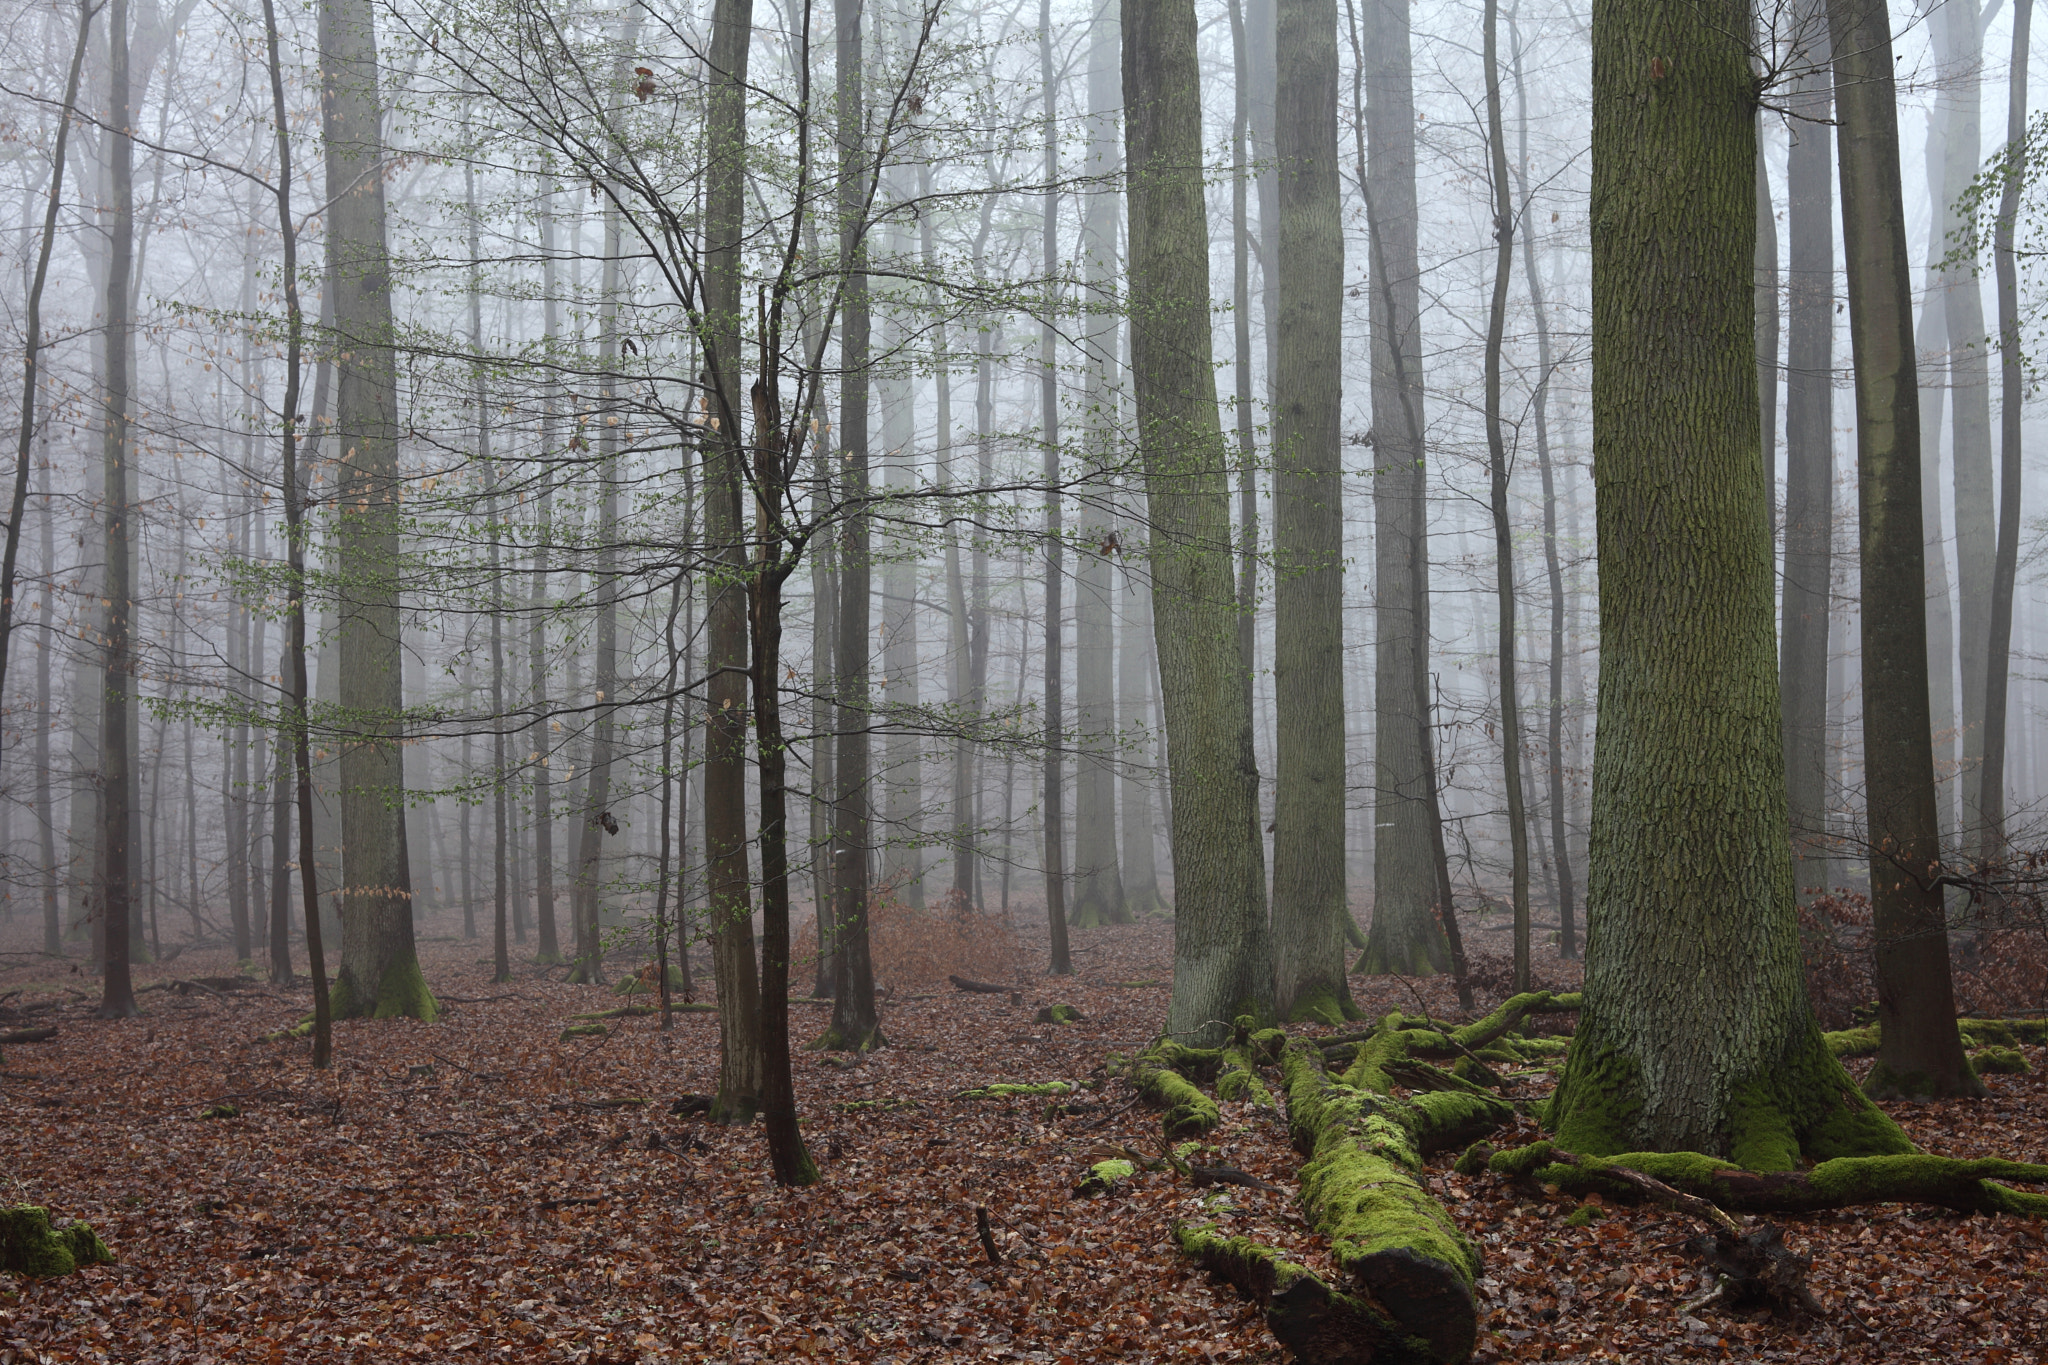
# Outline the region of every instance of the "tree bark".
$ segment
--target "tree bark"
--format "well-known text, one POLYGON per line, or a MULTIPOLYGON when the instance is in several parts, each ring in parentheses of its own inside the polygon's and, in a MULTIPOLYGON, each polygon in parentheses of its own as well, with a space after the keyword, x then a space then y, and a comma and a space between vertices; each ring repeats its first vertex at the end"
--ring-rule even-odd
POLYGON ((1550 1114, 1561 1144, 1580 1151, 1687 1150, 1727 1156, 1752 1169, 1791 1169, 1800 1159, 1908 1149, 1900 1131, 1856 1093, 1822 1044, 1804 990, 1787 839, 1773 620, 1773 568, 1754 386, 1755 81, 1747 57, 1745 0, 1598 0, 1593 11, 1592 368, 1602 642, 1584 1010, 1550 1114))
MULTIPOLYGON (((561 961, 555 909, 554 817, 550 789, 550 764, 555 750, 548 737, 549 694, 546 649, 551 544, 554 533, 553 509, 554 467, 560 436, 557 383, 550 377, 541 397, 540 441, 542 457, 538 480, 528 636, 529 673, 534 717, 532 749, 539 757, 530 771, 533 787, 536 956, 544 965, 561 961)), ((560 329, 554 208, 555 185, 544 163, 537 188, 542 277, 543 346, 551 353, 558 341, 560 329)))
POLYGON ((1502 351, 1513 256, 1514 222, 1500 91, 1497 0, 1486 0, 1483 39, 1487 112, 1495 218, 1496 260, 1485 357, 1485 412, 1489 453, 1490 495, 1495 547, 1500 707, 1504 786, 1510 835, 1515 991, 1531 989, 1528 829, 1523 787, 1512 525, 1509 510, 1509 473, 1501 413, 1502 351))
POLYGON ((707 714, 703 812, 709 920, 720 1022, 720 1072, 711 1118, 726 1125, 751 1123, 762 1096, 766 1059, 761 1030, 763 1010, 753 925, 746 790, 749 670, 749 573, 743 493, 746 455, 743 424, 749 411, 742 371, 744 307, 741 249, 744 224, 746 101, 753 0, 719 0, 713 15, 706 188, 703 350, 710 421, 704 433, 704 500, 707 552, 713 567, 707 583, 707 714))
POLYGON ((1338 64, 1336 0, 1279 0, 1277 12, 1278 285, 1280 326, 1274 441, 1275 775, 1272 930, 1277 1016, 1337 1023, 1347 1015, 1345 818, 1346 745, 1343 674, 1343 521, 1341 452, 1343 237, 1338 198, 1338 64))
POLYGON ((1824 0, 1805 0, 1794 23, 1797 45, 1789 56, 1796 74, 1786 100, 1799 117, 1788 120, 1788 250, 1785 496, 1780 669, 1782 733, 1796 894, 1801 898, 1827 888, 1827 674, 1832 577, 1834 249, 1832 165, 1829 131, 1832 103, 1824 0))
POLYGON ((439 1010, 420 970, 414 938, 411 881, 403 820, 405 793, 400 727, 403 704, 401 661, 398 417, 376 37, 369 0, 335 0, 319 9, 329 268, 335 299, 333 348, 338 352, 334 434, 339 448, 335 568, 345 590, 339 605, 340 798, 343 859, 341 962, 333 1001, 336 1016, 435 1018, 439 1010))
POLYGON ((1982 1094, 1957 1035, 1942 891, 1932 884, 1941 856, 1927 699, 1925 617, 1917 606, 1924 581, 1917 376, 1911 335, 1910 264, 1905 241, 1889 16, 1883 0, 1833 0, 1829 10, 1837 105, 1841 196, 1857 409, 1864 765, 1874 935, 1882 1046, 1863 1088, 1876 1097, 1982 1094))
POLYGON ((1272 984, 1249 708, 1241 683, 1231 569, 1226 454, 1216 405, 1209 326, 1208 232, 1203 198, 1199 75, 1193 0, 1122 0, 1133 371, 1138 439, 1152 521, 1149 545, 1170 779, 1176 904, 1174 985, 1165 1029, 1180 1039, 1211 1037, 1239 1014, 1268 1015, 1272 984))
POLYGON ((1043 873, 1050 946, 1049 970, 1054 976, 1072 973, 1067 934, 1064 777, 1064 535, 1057 364, 1056 282, 1058 267, 1057 211, 1059 166, 1056 85, 1053 60, 1050 0, 1040 0, 1039 51, 1043 107, 1045 188, 1041 214, 1041 263, 1046 292, 1042 306, 1038 379, 1046 511, 1045 542, 1045 653, 1043 678, 1044 736, 1043 783, 1043 873))
POLYGON ((2026 172, 2026 97, 2032 0, 2014 0, 2012 54, 2009 70, 2009 107, 2003 184, 1994 233, 2001 368, 2001 440, 1997 546, 1993 572, 1989 649, 1986 679, 1984 767, 1980 787, 1982 826, 1978 855, 1982 862, 1992 863, 2004 857, 2009 685, 2023 477, 2022 419, 2025 388, 2014 243, 2018 199, 2026 172))

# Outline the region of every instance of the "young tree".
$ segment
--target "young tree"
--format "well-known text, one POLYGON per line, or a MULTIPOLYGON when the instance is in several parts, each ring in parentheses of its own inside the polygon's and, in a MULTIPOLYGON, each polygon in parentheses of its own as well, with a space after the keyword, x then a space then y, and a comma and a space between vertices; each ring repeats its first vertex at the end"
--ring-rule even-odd
POLYGON ((1272 980, 1249 707, 1241 681, 1229 530, 1227 462, 1215 395, 1209 324, 1208 231, 1203 197, 1199 73, 1193 0, 1122 0, 1132 368, 1138 443, 1150 505, 1149 545, 1170 779, 1176 903, 1174 984, 1165 1029, 1181 1039, 1214 1039, 1238 1014, 1269 1015, 1272 980))
POLYGON ((1747 59, 1745 0, 1598 0, 1593 10, 1592 253, 1592 385, 1603 651, 1593 798, 1585 1009, 1549 1116, 1561 1145, 1575 1151, 1690 1150, 1728 1157, 1755 1170, 1788 1170, 1804 1159, 1909 1150, 1897 1127, 1863 1099, 1822 1043, 1803 985, 1786 829, 1772 615, 1772 573, 1755 391, 1753 272, 1756 83, 1747 59))

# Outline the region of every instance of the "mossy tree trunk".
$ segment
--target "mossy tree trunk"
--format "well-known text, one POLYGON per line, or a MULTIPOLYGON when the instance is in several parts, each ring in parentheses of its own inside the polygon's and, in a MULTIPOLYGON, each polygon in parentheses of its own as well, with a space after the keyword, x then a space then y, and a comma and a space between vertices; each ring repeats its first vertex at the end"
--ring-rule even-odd
POLYGON ((1274 460, 1275 735, 1276 769, 1272 923, 1276 1008, 1282 1017, 1341 1022, 1349 997, 1345 969, 1346 880, 1342 470, 1340 452, 1342 365, 1343 236, 1338 203, 1337 28, 1335 0, 1280 0, 1277 11, 1278 288, 1281 325, 1274 460))
POLYGON ((1982 1094, 1957 1033, 1942 891, 1929 885, 1940 863, 1940 840, 1928 700, 1919 411, 1888 13, 1881 0, 1839 0, 1830 10, 1839 116, 1840 176, 1857 409, 1866 803, 1882 1045, 1865 1089, 1875 1096, 1982 1094))
POLYGON ((1166 1028, 1177 1037, 1216 1036, 1238 1014, 1267 1015, 1272 987, 1250 710, 1239 672, 1225 450, 1214 391, 1210 333, 1208 235, 1203 191, 1199 70, 1193 0, 1122 0, 1133 374, 1139 446, 1152 518, 1149 547, 1169 770, 1176 907, 1174 981, 1166 1028))
POLYGON ((1902 1134, 1858 1095, 1821 1044, 1801 975, 1786 819, 1774 641, 1772 565, 1757 417, 1752 296, 1756 86, 1743 41, 1749 21, 1745 0, 1597 0, 1593 12, 1592 256, 1594 460, 1601 567, 1602 664, 1593 795, 1585 1007, 1550 1114, 1561 1144, 1580 1151, 1687 1150, 1726 1156, 1754 1169, 1786 1169, 1805 1158, 1908 1150, 1902 1134))
POLYGON ((341 900, 342 944, 334 1008, 336 1016, 435 1018, 437 1008, 420 970, 414 936, 400 725, 403 702, 401 663, 398 419, 389 258, 387 248, 377 49, 372 8, 365 0, 336 0, 319 8, 319 33, 325 141, 328 261, 333 295, 337 381, 334 436, 339 468, 336 568, 344 588, 339 607, 339 703, 344 728, 338 770, 343 858, 341 900))

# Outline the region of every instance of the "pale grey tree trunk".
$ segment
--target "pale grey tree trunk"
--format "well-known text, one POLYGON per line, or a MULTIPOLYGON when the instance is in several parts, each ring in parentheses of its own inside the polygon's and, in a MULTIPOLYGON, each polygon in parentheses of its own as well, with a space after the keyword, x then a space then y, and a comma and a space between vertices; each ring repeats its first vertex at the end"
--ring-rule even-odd
MULTIPOLYGON (((1163 767, 1158 747, 1154 697, 1155 668, 1152 635, 1153 627, 1150 589, 1139 574, 1125 574, 1124 611, 1119 629, 1118 708, 1124 735, 1120 784, 1121 862, 1127 911, 1133 918, 1169 908, 1159 888, 1152 792, 1163 767)), ((1142 515, 1126 521, 1121 537, 1131 548, 1142 544, 1144 532, 1142 515)))
POLYGON ((398 429, 394 336, 386 223, 377 46, 369 0, 334 0, 319 11, 327 208, 326 225, 338 358, 334 433, 338 460, 336 568, 345 588, 339 605, 338 684, 341 724, 353 731, 339 747, 342 943, 334 1015, 435 1017, 438 1009, 420 971, 414 939, 411 880, 404 828, 405 788, 400 730, 402 707, 398 429))
POLYGON ((1798 11, 1790 60, 1797 75, 1786 98, 1799 117, 1788 120, 1787 227, 1788 246, 1785 498, 1780 641, 1782 730, 1796 890, 1801 897, 1827 884, 1826 775, 1827 697, 1833 525, 1833 420, 1834 244, 1831 136, 1832 96, 1824 0, 1806 0, 1798 11))
POLYGON ((1044 281, 1038 367, 1038 389, 1046 505, 1045 546, 1045 655, 1043 683, 1044 753, 1042 807, 1044 826, 1042 862, 1050 943, 1049 970, 1057 976, 1071 973, 1067 931, 1068 867, 1065 848, 1064 585, 1064 504, 1059 411, 1057 297, 1058 245, 1057 226, 1059 159, 1057 104, 1059 90, 1053 62, 1050 0, 1039 0, 1039 47, 1043 109, 1045 190, 1041 199, 1041 265, 1044 281))
MULTIPOLYGON (((919 658, 919 552, 915 535, 891 533, 885 542, 881 581, 883 696, 887 727, 884 743, 882 785, 886 834, 883 855, 883 879, 889 895, 909 906, 923 908, 923 851, 920 845, 922 735, 917 713, 920 697, 919 658)), ((884 347, 891 355, 877 382, 877 397, 882 411, 883 485, 891 503, 885 517, 900 525, 917 505, 916 390, 908 349, 914 339, 914 324, 901 313, 885 311, 884 347)), ((909 238, 899 219, 892 218, 882 235, 882 252, 892 271, 908 264, 909 238)), ((900 201, 909 197, 899 168, 885 173, 890 199, 900 201)))
POLYGON ((1119 27, 1115 0, 1094 0, 1087 52, 1087 172, 1097 185, 1084 198, 1080 248, 1086 293, 1083 441, 1089 482, 1076 545, 1075 604, 1075 744, 1077 759, 1072 923, 1086 925, 1129 922, 1118 854, 1116 751, 1119 716, 1114 684, 1115 648, 1112 608, 1119 544, 1108 471, 1116 461, 1117 403, 1114 379, 1119 366, 1120 340, 1114 300, 1121 212, 1119 198, 1108 184, 1118 166, 1116 123, 1120 104, 1119 27))
POLYGON ((1450 967, 1449 950, 1435 913, 1441 890, 1433 851, 1439 817, 1431 765, 1424 683, 1429 644, 1425 421, 1422 353, 1414 95, 1408 0, 1367 0, 1363 66, 1368 152, 1365 179, 1370 245, 1368 277, 1371 326, 1375 556, 1375 838, 1373 919, 1359 969, 1371 972, 1430 973, 1450 967))
POLYGON ((1347 1013, 1345 831, 1346 732, 1344 719, 1342 462, 1341 457, 1343 242, 1338 179, 1338 60, 1336 0, 1278 0, 1276 138, 1279 222, 1277 276, 1280 322, 1273 450, 1275 777, 1272 903, 1275 1008, 1281 1018, 1340 1023, 1347 1013))

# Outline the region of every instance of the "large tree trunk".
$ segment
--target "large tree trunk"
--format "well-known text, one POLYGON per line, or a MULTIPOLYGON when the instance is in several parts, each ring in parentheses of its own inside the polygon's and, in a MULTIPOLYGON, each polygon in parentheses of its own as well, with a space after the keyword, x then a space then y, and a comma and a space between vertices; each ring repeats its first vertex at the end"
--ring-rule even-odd
MULTIPOLYGON (((916 536, 893 533, 886 539, 881 577, 883 700, 886 719, 882 781, 885 833, 882 873, 885 895, 905 905, 923 909, 923 851, 921 844, 923 726, 919 719, 919 544, 916 536)), ((916 385, 905 351, 913 343, 915 323, 893 307, 884 311, 884 354, 892 357, 879 378, 877 399, 882 412, 883 485, 898 509, 890 520, 896 522, 907 513, 903 500, 913 495, 916 487, 916 385)), ((886 270, 906 269, 910 242, 899 218, 891 218, 882 236, 886 270)), ((888 199, 899 204, 911 198, 900 167, 885 173, 888 199)))
POLYGON ((1752 1169, 1789 1169, 1805 1158, 1908 1149, 1899 1130, 1857 1094, 1822 1044, 1803 986, 1786 826, 1774 643, 1772 561, 1758 433, 1753 302, 1755 87, 1745 48, 1746 0, 1597 0, 1593 13, 1592 360, 1602 648, 1584 1011, 1550 1114, 1562 1145, 1586 1151, 1688 1150, 1728 1156, 1752 1169))
POLYGON ((1785 497, 1780 669, 1782 733, 1796 895, 1827 889, 1827 676, 1833 528, 1833 384, 1834 277, 1832 163, 1828 122, 1833 111, 1823 0, 1805 0, 1794 30, 1804 41, 1790 56, 1795 69, 1803 68, 1787 98, 1802 117, 1788 121, 1788 263, 1785 497))
POLYGON ((102 656, 101 719, 97 775, 99 827, 98 890, 103 996, 97 1014, 110 1018, 138 1016, 130 975, 132 937, 128 930, 135 891, 130 834, 131 751, 127 699, 137 684, 130 638, 132 599, 130 464, 133 456, 130 417, 130 285, 134 254, 133 159, 128 0, 109 0, 108 126, 105 147, 111 203, 111 226, 104 301, 105 368, 102 413, 104 564, 101 593, 106 605, 102 656))
POLYGON ((1983 862, 1994 862, 2005 855, 2005 826, 2009 682, 2023 474, 2022 418, 2025 388, 2014 243, 2018 201, 2026 168, 2026 87, 2032 0, 2014 0, 2005 174, 1995 228, 1996 270, 2001 368, 2001 437, 1997 551, 1993 578, 1985 712, 1985 755, 1980 791, 1982 829, 1978 853, 1983 862))
POLYGON ((722 1124, 750 1123, 761 1099, 764 1061, 760 1026, 762 1013, 752 913, 745 769, 748 734, 748 561, 742 493, 745 457, 743 428, 749 409, 742 378, 744 299, 740 251, 744 220, 746 103, 752 0, 720 0, 714 11, 708 171, 706 178, 703 352, 712 424, 704 439, 705 524, 708 555, 715 567, 707 582, 707 718, 703 813, 709 916, 720 1023, 720 1073, 711 1117, 722 1124))
POLYGON ((1367 0, 1363 68, 1369 153, 1364 180, 1370 241, 1369 286, 1374 427, 1375 817, 1373 918, 1359 970, 1374 972, 1432 973, 1450 966, 1447 942, 1434 913, 1441 894, 1433 851, 1438 825, 1425 688, 1429 634, 1423 390, 1414 95, 1408 0, 1367 0))
POLYGON ((343 859, 341 959, 334 999, 335 1016, 434 1018, 438 1011, 417 960, 412 913, 412 889, 403 818, 406 805, 400 727, 402 709, 398 429, 390 264, 387 250, 377 48, 369 0, 335 0, 319 10, 319 40, 325 137, 326 225, 338 358, 335 427, 339 478, 335 568, 346 587, 339 605, 339 703, 355 732, 342 740, 338 772, 343 859))
POLYGON ((1199 73, 1193 0, 1123 0, 1123 82, 1126 112, 1133 372, 1138 436, 1152 523, 1148 553, 1152 571, 1170 780, 1176 903, 1174 981, 1166 1031, 1192 1042, 1215 1037, 1238 1013, 1269 1014, 1272 987, 1250 713, 1240 676, 1229 533, 1226 453, 1216 405, 1209 325, 1208 232, 1203 194, 1199 73))
POLYGON ((1942 892, 1929 884, 1941 858, 1925 670, 1925 618, 1918 606, 1923 577, 1917 376, 1911 335, 1910 266, 1905 239, 1888 12, 1882 0, 1834 0, 1830 11, 1841 162, 1840 181, 1857 404, 1864 765, 1876 962, 1883 1043, 1864 1089, 1876 1097, 1982 1094, 1957 1035, 1942 892))
MULTIPOLYGON (((1938 278, 1947 330, 1958 608, 1956 639, 1960 669, 1960 727, 1961 829, 1967 842, 1975 844, 1982 822, 1980 787, 1985 738, 1984 711, 1995 544, 1989 374, 1982 289, 1975 269, 1959 263, 1938 278)), ((1983 39, 1978 0, 1944 0, 1931 6, 1928 23, 1937 65, 1936 97, 1944 116, 1943 168, 1936 214, 1942 226, 1942 255, 1955 247, 1951 235, 1960 225, 1955 208, 1979 170, 1983 39)))
POLYGON ((850 510, 841 527, 836 681, 838 750, 832 847, 837 929, 833 1016, 823 1044, 862 1052, 883 1043, 877 1019, 869 942, 871 821, 870 680, 871 590, 869 484, 869 358, 871 318, 863 221, 871 176, 865 135, 862 0, 834 0, 836 35, 839 266, 844 282, 840 344, 841 373, 839 430, 841 495, 850 510))
POLYGON ((1338 200, 1338 56, 1335 0, 1279 0, 1277 29, 1278 277, 1280 331, 1274 442, 1275 772, 1272 927, 1275 1008, 1281 1018, 1341 1022, 1349 996, 1346 978, 1345 782, 1347 773, 1343 675, 1343 532, 1341 451, 1343 239, 1338 200))
POLYGON ((1081 253, 1088 298, 1084 396, 1086 459, 1091 491, 1083 503, 1084 521, 1077 540, 1075 685, 1077 763, 1073 924, 1129 923, 1118 846, 1117 742, 1119 717, 1114 681, 1115 647, 1112 613, 1116 537, 1108 470, 1117 463, 1115 375, 1119 368, 1119 327, 1114 303, 1121 201, 1110 185, 1117 169, 1116 112, 1121 102, 1118 16, 1114 5, 1098 2, 1090 21, 1087 61, 1088 176, 1100 187, 1087 194, 1083 207, 1081 253))

